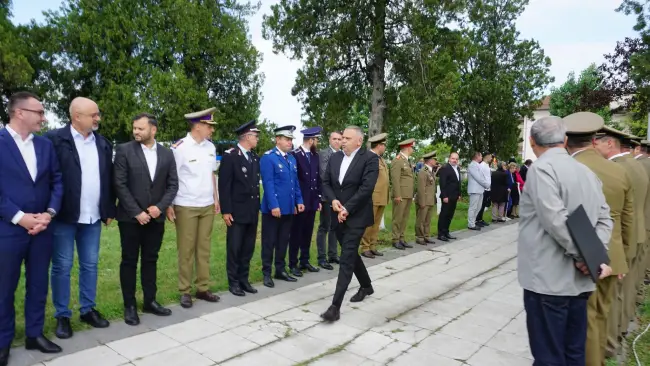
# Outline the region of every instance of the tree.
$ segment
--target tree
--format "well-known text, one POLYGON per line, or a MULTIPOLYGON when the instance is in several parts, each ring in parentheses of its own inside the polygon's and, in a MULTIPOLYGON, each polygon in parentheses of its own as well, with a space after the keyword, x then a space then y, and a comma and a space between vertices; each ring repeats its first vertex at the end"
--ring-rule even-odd
POLYGON ((550 100, 550 113, 555 116, 564 117, 570 114, 583 111, 589 111, 601 115, 607 123, 611 123, 611 112, 609 106, 614 97, 611 90, 606 87, 603 75, 600 73, 595 64, 592 64, 581 72, 577 80, 574 71, 569 74, 567 80, 560 87, 551 89, 550 100))
POLYGON ((515 22, 528 4, 528 0, 484 0, 472 2, 468 10, 469 23, 465 29, 462 53, 458 55, 461 86, 457 95, 458 100, 452 114, 442 119, 435 136, 448 142, 454 150, 461 152, 461 157, 470 158, 471 152, 489 150, 501 156, 511 156, 516 154, 520 138, 520 126, 524 117, 531 117, 534 110, 541 102, 544 89, 553 79, 549 74, 550 60, 535 40, 521 40, 515 22))
POLYGON ((362 110, 366 104, 369 110, 368 135, 388 131, 392 138, 399 139, 402 132, 421 138, 434 129, 438 118, 453 107, 452 97, 457 78, 456 66, 451 54, 459 42, 461 33, 446 26, 457 19, 465 4, 465 0, 433 0, 427 1, 403 0, 352 0, 343 2, 332 0, 281 0, 279 4, 272 6, 272 13, 264 17, 264 37, 273 41, 274 51, 288 54, 290 58, 302 60, 305 65, 299 72, 292 93, 298 96, 303 105, 308 123, 322 126, 328 130, 339 129, 348 122, 348 113, 355 105, 362 110), (414 127, 407 131, 392 131, 392 127, 414 127), (420 136, 412 135, 419 132, 420 136))
POLYGON ((248 37, 245 18, 255 10, 251 5, 229 0, 222 2, 195 0, 67 0, 60 9, 46 14, 46 25, 35 31, 43 48, 42 57, 48 62, 47 79, 51 81, 47 97, 59 118, 66 121, 70 101, 77 96, 85 96, 97 101, 102 112, 101 132, 116 142, 130 139, 130 124, 132 116, 141 111, 154 113, 161 123, 160 141, 171 141, 182 137, 188 129, 183 114, 214 106, 218 108, 217 118, 219 123, 215 138, 220 138, 246 121, 257 117, 259 113, 261 75, 257 74, 260 56, 248 37))

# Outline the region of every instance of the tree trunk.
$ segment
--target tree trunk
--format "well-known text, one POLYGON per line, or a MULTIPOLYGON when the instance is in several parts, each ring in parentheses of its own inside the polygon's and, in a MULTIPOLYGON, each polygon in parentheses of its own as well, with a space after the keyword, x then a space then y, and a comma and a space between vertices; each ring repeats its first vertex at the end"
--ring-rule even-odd
POLYGON ((375 14, 376 24, 374 24, 373 44, 371 49, 373 62, 371 66, 370 75, 372 84, 371 105, 371 111, 368 126, 368 133, 370 137, 382 132, 384 120, 384 115, 386 107, 385 98, 385 80, 386 48, 386 37, 385 33, 386 23, 386 14, 387 0, 377 0, 375 6, 375 14))

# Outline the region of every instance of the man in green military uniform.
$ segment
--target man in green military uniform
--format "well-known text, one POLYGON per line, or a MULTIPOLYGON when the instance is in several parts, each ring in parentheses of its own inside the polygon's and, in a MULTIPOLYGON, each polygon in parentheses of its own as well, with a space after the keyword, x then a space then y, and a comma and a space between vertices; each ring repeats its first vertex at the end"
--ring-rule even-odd
POLYGON ((586 366, 599 366, 604 365, 607 342, 608 322, 614 322, 614 328, 618 329, 618 323, 621 306, 621 302, 617 301, 620 281, 628 271, 625 249, 634 238, 634 223, 633 212, 634 208, 632 184, 624 168, 618 164, 603 158, 593 147, 595 133, 603 127, 604 121, 599 115, 589 112, 578 112, 564 118, 567 125, 567 149, 570 155, 594 172, 602 182, 602 187, 607 203, 610 207, 610 215, 614 221, 614 226, 608 248, 608 253, 612 270, 612 275, 598 281, 596 291, 591 294, 587 306, 587 313, 588 323, 586 349, 586 366))
MULTIPOLYGON (((644 277, 642 282, 646 285, 650 285, 650 239, 646 242, 645 253, 645 258, 642 260, 645 265, 641 266, 645 269, 642 272, 644 277)), ((646 140, 641 140, 641 150, 644 156, 638 160, 643 164, 650 165, 650 141, 646 140)), ((646 204, 646 221, 647 225, 646 230, 650 232, 650 222, 647 213, 650 209, 650 205, 646 204)))
POLYGON ((395 248, 402 250, 406 248, 411 248, 413 247, 405 242, 404 235, 410 213, 411 203, 413 198, 414 188, 414 172, 413 167, 409 161, 409 157, 413 152, 413 147, 415 140, 411 138, 399 143, 400 152, 391 164, 390 172, 390 176, 392 184, 393 199, 392 224, 392 241, 395 248))
POLYGON ((415 227, 416 243, 423 245, 431 244, 435 243, 430 234, 431 217, 436 203, 436 181, 435 179, 436 151, 423 155, 424 165, 422 169, 418 172, 416 200, 416 223, 415 227))
POLYGON ((383 253, 377 251, 376 246, 378 239, 379 230, 385 207, 388 203, 389 199, 389 174, 387 164, 382 157, 386 149, 386 144, 388 135, 385 132, 377 135, 373 136, 368 139, 371 148, 370 151, 378 155, 379 161, 379 171, 377 181, 374 188, 372 197, 374 222, 372 226, 367 227, 361 241, 361 255, 367 258, 375 258, 375 256, 383 256, 383 253))
MULTIPOLYGON (((650 238, 650 184, 648 185, 648 191, 644 205, 644 212, 646 235, 644 243, 638 246, 637 251, 638 264, 635 273, 632 274, 635 280, 636 296, 636 303, 642 304, 643 300, 643 290, 642 286, 646 269, 646 254, 648 245, 650 238)), ((643 166, 645 172, 648 176, 650 181, 650 160, 647 159, 647 155, 642 153, 641 142, 641 137, 631 136, 630 139, 631 147, 633 150, 631 153, 635 159, 643 166)))

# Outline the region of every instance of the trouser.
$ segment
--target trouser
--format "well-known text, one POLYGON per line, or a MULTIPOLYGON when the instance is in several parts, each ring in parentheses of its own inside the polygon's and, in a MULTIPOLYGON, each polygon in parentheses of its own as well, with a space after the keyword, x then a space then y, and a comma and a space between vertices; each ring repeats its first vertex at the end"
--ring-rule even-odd
POLYGON ((378 240, 378 236, 380 228, 381 222, 385 208, 385 206, 373 206, 373 213, 374 221, 373 225, 366 228, 363 235, 361 242, 361 252, 376 250, 376 245, 378 240))
POLYGON ((586 340, 586 366, 605 366, 605 351, 607 344, 608 319, 610 315, 611 306, 615 295, 616 283, 618 280, 617 276, 610 276, 597 281, 597 289, 591 295, 587 303, 587 320, 588 324, 586 340))
POLYGON ((645 243, 638 246, 638 256, 639 260, 637 268, 636 277, 636 303, 642 304, 644 299, 643 284, 644 279, 647 268, 647 258, 648 244, 650 241, 650 231, 646 231, 647 234, 645 243))
POLYGON ((56 318, 63 317, 69 318, 73 315, 70 309, 71 275, 74 259, 74 248, 76 243, 79 265, 79 294, 80 314, 85 314, 89 312, 96 306, 95 301, 96 300, 101 229, 101 220, 91 224, 82 224, 76 223, 70 224, 57 221, 53 222, 53 245, 51 275, 52 297, 56 318))
POLYGON ((410 213, 412 198, 402 198, 401 203, 393 203, 392 220, 392 243, 405 242, 405 236, 404 236, 410 213))
POLYGON ((587 303, 590 293, 586 293, 576 296, 556 296, 539 294, 524 289, 524 303, 530 348, 534 361, 532 366, 585 366, 585 350, 587 327, 587 303))
POLYGON ((624 301, 623 284, 623 280, 619 280, 617 279, 614 284, 613 299, 607 321, 608 330, 607 331, 607 336, 606 355, 611 357, 617 353, 621 345, 619 339, 621 332, 621 323, 623 315, 624 301))
POLYGON ((48 274, 52 251, 52 228, 48 229, 34 236, 25 233, 20 235, 10 236, 4 236, 0 232, 0 348, 10 348, 15 335, 15 310, 14 306, 15 294, 21 274, 21 265, 25 262, 25 300, 24 305, 25 327, 25 335, 31 338, 40 336, 43 332, 45 309, 48 292, 48 274))
POLYGON ((140 257, 141 259, 140 276, 143 294, 144 304, 150 304, 156 300, 157 288, 157 263, 164 234, 164 221, 160 222, 153 220, 144 225, 138 223, 124 222, 118 222, 120 236, 122 255, 120 267, 120 282, 122 291, 124 307, 136 306, 136 288, 137 266, 140 257))
POLYGON ((195 207, 175 206, 178 255, 179 271, 179 292, 182 294, 190 294, 191 282, 194 266, 196 266, 196 280, 194 281, 197 292, 205 292, 209 290, 209 267, 211 243, 211 237, 214 221, 214 205, 203 207, 195 207))
POLYGON ((276 275, 282 272, 286 272, 286 264, 285 259, 290 238, 292 222, 294 215, 283 215, 279 218, 274 217, 269 213, 262 215, 262 250, 261 254, 262 260, 262 271, 265 276, 271 276, 271 271, 273 263, 275 264, 275 271, 276 275))
POLYGON ((506 203, 504 202, 498 203, 492 202, 492 220, 494 221, 499 220, 504 218, 504 214, 506 203))
POLYGON ((483 205, 484 200, 483 199, 483 194, 481 193, 479 194, 473 193, 469 195, 468 221, 468 227, 472 228, 475 227, 476 221, 479 214, 479 211, 483 205))
POLYGON ((352 278, 353 273, 359 282, 362 288, 366 288, 371 286, 371 281, 366 268, 358 252, 361 238, 364 232, 365 228, 353 228, 349 227, 344 223, 337 225, 336 232, 337 238, 342 247, 341 254, 339 272, 334 296, 332 304, 339 308, 341 307, 344 297, 352 278))
POLYGON ((636 311, 636 281, 635 276, 638 266, 638 258, 634 257, 630 262, 628 275, 623 280, 623 297, 624 305, 622 311, 622 317, 620 325, 619 334, 627 332, 631 320, 635 317, 636 311))
POLYGON ((490 206, 490 192, 489 190, 485 190, 483 194, 481 207, 476 217, 476 222, 484 222, 483 215, 485 211, 486 208, 490 206))
POLYGON ((318 211, 304 211, 295 215, 292 222, 289 246, 289 267, 294 268, 298 266, 298 262, 302 265, 309 263, 310 255, 310 250, 316 213, 318 211), (298 257, 300 251, 300 257, 298 257))
POLYGON ((322 202, 322 209, 320 213, 320 221, 317 233, 317 238, 318 262, 321 263, 326 261, 326 259, 338 258, 338 247, 336 239, 336 233, 331 224, 332 220, 331 216, 332 214, 332 206, 327 202, 322 202))
POLYGON ((257 215, 252 223, 244 223, 233 221, 231 226, 227 227, 226 241, 227 247, 227 260, 226 267, 229 285, 232 286, 248 284, 249 280, 250 262, 254 254, 257 232, 258 220, 257 215))
POLYGON ((417 239, 426 239, 430 237, 430 230, 432 214, 435 206, 417 206, 416 216, 415 233, 417 239))
POLYGON ((455 211, 457 203, 457 197, 449 197, 447 203, 442 202, 441 210, 438 221, 438 235, 449 235, 449 230, 455 211))

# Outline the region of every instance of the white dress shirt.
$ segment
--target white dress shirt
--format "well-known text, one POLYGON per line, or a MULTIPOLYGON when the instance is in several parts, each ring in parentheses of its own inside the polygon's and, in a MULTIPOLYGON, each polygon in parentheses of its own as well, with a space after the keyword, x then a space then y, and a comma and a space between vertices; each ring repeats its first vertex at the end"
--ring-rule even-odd
POLYGON ((618 157, 619 157, 629 154, 629 152, 621 152, 621 153, 614 155, 609 158, 608 159, 608 160, 612 160, 618 157))
MULTIPOLYGON (((6 129, 14 140, 24 160, 31 178, 35 181, 37 173, 37 163, 34 144, 33 141, 34 135, 30 133, 28 137, 24 140, 22 138, 19 134, 8 125, 6 125, 6 129)), ((15 226, 22 219, 25 213, 23 211, 19 211, 14 216, 11 221, 15 226)))
POLYGON ((174 205, 189 207, 206 207, 214 204, 214 191, 213 180, 214 173, 217 169, 216 153, 216 149, 212 141, 204 140, 198 143, 189 132, 186 137, 172 145, 172 149, 177 167, 179 186, 178 192, 174 201, 174 205))
POLYGON ((354 151, 348 156, 344 154, 344 157, 341 164, 339 176, 339 183, 342 184, 343 180, 348 169, 353 159, 360 148, 358 148, 354 151))
POLYGON ((643 155, 644 154, 639 154, 637 155, 633 158, 637 159, 641 158, 643 155))
POLYGON ((454 171, 456 175, 458 180, 460 181, 460 179, 458 167, 457 165, 452 165, 450 164, 454 171))
POLYGON ((157 144, 155 140, 154 141, 153 146, 150 148, 145 145, 146 144, 141 144, 142 149, 143 151, 152 182, 154 181, 155 177, 155 173, 157 166, 157 144))
POLYGON ((78 223, 85 224, 92 224, 101 218, 100 211, 100 191, 101 183, 100 176, 99 159, 95 136, 91 132, 86 138, 77 131, 71 125, 70 128, 77 152, 80 160, 81 172, 81 185, 80 214, 78 219, 78 223))

